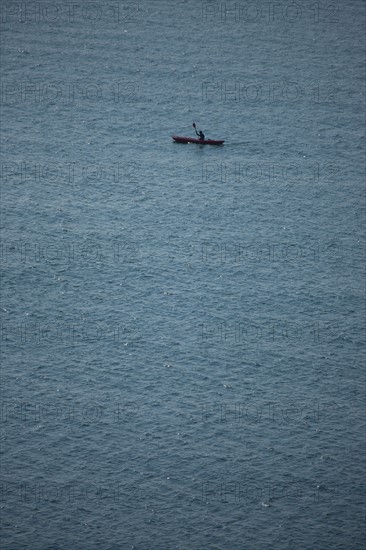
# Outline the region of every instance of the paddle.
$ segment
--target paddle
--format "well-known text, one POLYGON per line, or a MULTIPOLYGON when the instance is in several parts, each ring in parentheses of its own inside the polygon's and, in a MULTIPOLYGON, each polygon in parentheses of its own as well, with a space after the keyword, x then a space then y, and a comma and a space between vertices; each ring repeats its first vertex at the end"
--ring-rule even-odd
POLYGON ((194 121, 192 125, 194 128, 197 136, 199 136, 199 135, 197 131, 195 122, 194 121))

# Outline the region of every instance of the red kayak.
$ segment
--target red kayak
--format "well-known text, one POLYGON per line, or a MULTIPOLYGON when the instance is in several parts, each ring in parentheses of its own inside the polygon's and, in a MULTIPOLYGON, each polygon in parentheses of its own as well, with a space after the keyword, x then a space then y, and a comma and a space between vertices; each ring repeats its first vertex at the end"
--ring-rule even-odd
POLYGON ((202 140, 194 138, 188 137, 172 136, 172 138, 175 142, 180 143, 193 143, 205 145, 222 145, 224 142, 224 140, 214 140, 208 139, 202 140))

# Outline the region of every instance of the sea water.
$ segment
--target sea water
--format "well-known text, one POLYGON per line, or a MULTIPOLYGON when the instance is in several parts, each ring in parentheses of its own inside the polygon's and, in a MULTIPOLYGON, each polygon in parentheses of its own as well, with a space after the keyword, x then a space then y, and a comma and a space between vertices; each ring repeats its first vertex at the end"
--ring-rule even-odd
POLYGON ((205 549, 363 549, 364 302, 364 104, 365 4, 360 0, 326 2, 166 1, 100 2, 4 2, 2 9, 2 312, 2 549, 200 550, 205 549), (170 135, 194 136, 193 121, 209 138, 226 140, 222 147, 175 144, 170 135))

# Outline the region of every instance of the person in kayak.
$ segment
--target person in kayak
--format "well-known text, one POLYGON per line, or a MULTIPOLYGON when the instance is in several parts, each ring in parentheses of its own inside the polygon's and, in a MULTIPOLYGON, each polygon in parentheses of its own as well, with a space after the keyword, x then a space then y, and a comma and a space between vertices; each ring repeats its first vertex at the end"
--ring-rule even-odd
POLYGON ((199 131, 198 132, 196 128, 195 127, 196 135, 200 138, 198 139, 203 140, 205 139, 205 135, 204 134, 201 130, 199 131))
POLYGON ((204 140, 205 138, 205 136, 202 131, 197 131, 196 125, 197 124, 193 123, 193 126, 195 130, 196 135, 198 136, 200 140, 204 140))

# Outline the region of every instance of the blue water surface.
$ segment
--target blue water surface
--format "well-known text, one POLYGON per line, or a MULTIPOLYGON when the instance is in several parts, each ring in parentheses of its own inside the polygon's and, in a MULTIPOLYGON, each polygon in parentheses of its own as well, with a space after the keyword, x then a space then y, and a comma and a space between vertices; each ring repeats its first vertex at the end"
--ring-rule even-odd
POLYGON ((4 3, 2 15, 2 299, 1 303, 2 393, 2 549, 152 550, 193 549, 355 550, 364 548, 364 284, 365 4, 360 0, 332 2, 240 2, 144 0, 126 3, 101 1, 94 3, 4 3), (194 136, 193 121, 209 138, 226 140, 222 147, 175 144, 171 135, 194 136))

